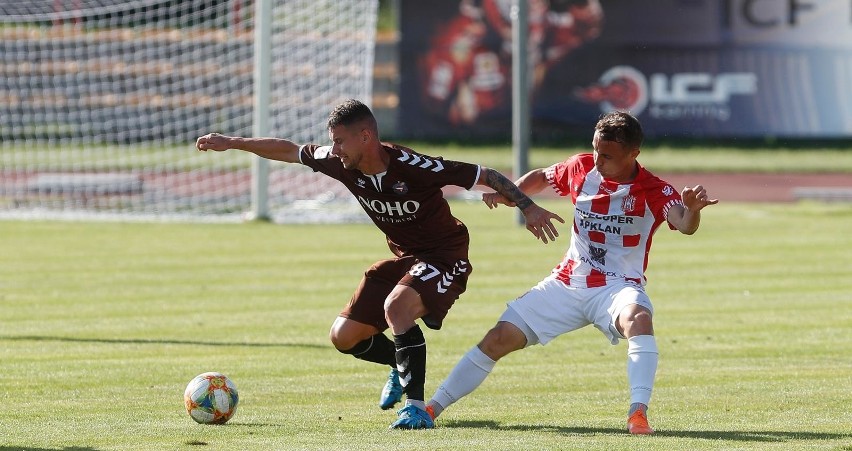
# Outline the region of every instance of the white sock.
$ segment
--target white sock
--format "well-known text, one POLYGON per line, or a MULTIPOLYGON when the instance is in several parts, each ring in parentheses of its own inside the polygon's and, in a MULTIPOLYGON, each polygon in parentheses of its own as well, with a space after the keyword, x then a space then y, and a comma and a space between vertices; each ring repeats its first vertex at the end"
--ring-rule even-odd
POLYGON ((631 404, 638 403, 648 406, 650 401, 653 387, 658 360, 658 349, 654 335, 640 335, 628 338, 628 348, 627 373, 631 396, 631 404))
POLYGON ((460 360, 448 376, 439 387, 428 404, 432 406, 436 418, 445 409, 474 390, 483 382, 493 369, 496 362, 483 353, 477 346, 473 346, 460 360))
POLYGON ((405 403, 406 406, 410 405, 414 405, 415 406, 421 410, 426 410, 426 404, 424 401, 407 399, 405 403))

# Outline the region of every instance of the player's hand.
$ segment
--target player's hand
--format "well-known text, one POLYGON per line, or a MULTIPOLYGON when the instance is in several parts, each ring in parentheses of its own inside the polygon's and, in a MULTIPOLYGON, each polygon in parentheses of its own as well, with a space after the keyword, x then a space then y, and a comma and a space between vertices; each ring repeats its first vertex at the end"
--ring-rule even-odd
POLYGON ((710 199, 705 188, 701 185, 697 185, 694 187, 685 187, 682 191, 681 195, 684 205, 688 210, 695 211, 699 211, 709 205, 714 205, 718 203, 718 199, 710 199))
POLYGON ((224 151, 229 149, 229 137, 216 133, 212 133, 199 137, 196 142, 196 148, 200 151, 206 151, 210 150, 217 151, 224 151))
POLYGON ((565 222, 560 216, 545 209, 534 203, 522 211, 526 221, 526 228, 538 239, 546 244, 550 241, 554 241, 559 235, 557 228, 552 221, 555 220, 564 224, 565 222))
POLYGON ((514 207, 517 205, 515 203, 508 200, 503 196, 495 191, 490 193, 483 193, 482 198, 483 202, 491 209, 495 208, 500 204, 506 205, 510 207, 514 207))

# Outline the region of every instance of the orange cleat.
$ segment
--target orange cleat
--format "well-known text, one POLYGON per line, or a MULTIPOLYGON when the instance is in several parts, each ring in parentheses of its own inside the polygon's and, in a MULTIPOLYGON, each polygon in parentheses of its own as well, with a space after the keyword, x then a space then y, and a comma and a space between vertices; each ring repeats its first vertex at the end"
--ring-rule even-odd
POLYGON ((654 429, 650 427, 644 411, 637 409, 628 419, 627 425, 628 433, 636 435, 649 435, 654 433, 654 429))

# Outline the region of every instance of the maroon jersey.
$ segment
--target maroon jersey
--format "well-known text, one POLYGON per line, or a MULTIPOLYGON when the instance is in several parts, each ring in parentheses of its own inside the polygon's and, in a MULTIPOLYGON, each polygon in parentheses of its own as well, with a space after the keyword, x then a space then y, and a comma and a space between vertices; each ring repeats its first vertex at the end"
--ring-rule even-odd
POLYGON ((366 175, 357 170, 346 170, 339 159, 331 155, 331 146, 303 145, 299 153, 301 163, 342 182, 357 199, 371 219, 386 236, 391 251, 397 256, 414 255, 419 257, 438 256, 456 259, 467 259, 469 238, 466 226, 452 215, 441 188, 450 184, 470 189, 477 183, 480 169, 478 165, 427 156, 395 144, 383 143, 383 147, 390 157, 387 170, 380 174, 366 175))

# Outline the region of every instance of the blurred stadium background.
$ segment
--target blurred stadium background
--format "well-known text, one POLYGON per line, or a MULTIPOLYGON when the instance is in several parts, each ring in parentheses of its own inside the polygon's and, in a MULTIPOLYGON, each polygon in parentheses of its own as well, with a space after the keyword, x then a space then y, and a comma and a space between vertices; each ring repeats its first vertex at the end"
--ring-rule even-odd
MULTIPOLYGON (((239 222, 252 207, 258 160, 240 152, 197 153, 193 141, 207 131, 249 135, 262 132, 301 141, 327 140, 324 124, 331 106, 353 96, 371 102, 385 138, 437 155, 463 157, 511 172, 510 82, 506 35, 509 0, 268 0, 269 48, 257 46, 258 0, 5 0, 0 2, 0 333, 4 414, 0 427, 0 450, 191 449, 388 449, 388 412, 366 408, 385 376, 339 355, 326 341, 328 327, 366 266, 387 249, 373 226, 343 223, 321 227, 194 224, 198 222, 239 222), (244 395, 240 415, 225 428, 198 429, 182 410, 182 391, 191 376, 212 369, 234 376, 244 395), (255 69, 255 56, 267 50, 268 69, 255 69), (133 224, 129 221, 186 221, 192 224, 133 224)), ((606 108, 628 108, 640 117, 650 137, 639 160, 676 186, 703 183, 723 202, 708 212, 697 240, 659 233, 648 287, 659 307, 662 362, 653 419, 660 432, 644 449, 850 449, 850 345, 850 203, 737 203, 852 199, 852 2, 845 0, 754 1, 750 0, 529 0, 532 136, 531 160, 544 165, 588 148, 594 121, 606 108)), ((588 329, 569 339, 516 356, 486 387, 419 443, 431 449, 628 449, 637 443, 623 432, 624 380, 623 359, 623 348, 603 347, 598 332, 588 329), (542 398, 540 386, 561 388, 542 398)), ((478 275, 450 318, 456 325, 430 336, 430 385, 439 382, 522 288, 536 282, 563 254, 565 245, 536 247, 525 229, 505 227, 514 212, 503 208, 482 215, 482 204, 454 201, 453 210, 470 228, 478 275)), ((274 222, 361 221, 364 215, 337 183, 296 165, 268 164, 268 210, 274 222)), ((542 199, 547 208, 571 208, 566 202, 542 199)))
MULTIPOLYGON (((630 110, 640 118, 649 137, 760 138, 767 136, 791 138, 849 137, 852 132, 852 23, 849 3, 839 0, 785 2, 666 0, 639 3, 626 0, 540 0, 528 2, 529 39, 526 54, 531 70, 533 133, 538 136, 588 134, 588 123, 598 115, 614 108, 630 110)), ((504 135, 511 106, 507 93, 511 75, 511 0, 467 0, 432 2, 399 2, 401 73, 399 131, 404 135, 457 135, 462 126, 470 133, 482 136, 504 135)))
MULTIPOLYGON (((0 92, 0 217, 240 221, 260 188, 268 195, 268 210, 275 221, 358 220, 364 217, 338 185, 301 168, 274 164, 259 183, 254 160, 238 153, 199 156, 191 150, 196 136, 212 131, 241 135, 272 134, 301 142, 326 140, 324 124, 328 109, 343 99, 357 96, 373 104, 385 139, 507 144, 511 138, 511 0, 441 0, 426 2, 391 0, 268 0, 269 66, 258 66, 259 0, 35 0, 0 4, 0 50, 3 76, 0 92)), ((587 140, 594 120, 601 112, 618 107, 638 115, 651 139, 730 140, 829 140, 846 144, 852 136, 852 8, 847 0, 779 2, 668 0, 635 3, 626 0, 536 0, 528 2, 531 129, 532 141, 587 140)), ((822 180, 837 190, 804 194, 848 198, 848 176, 822 180)), ((772 185, 758 181, 749 190, 772 185)))

